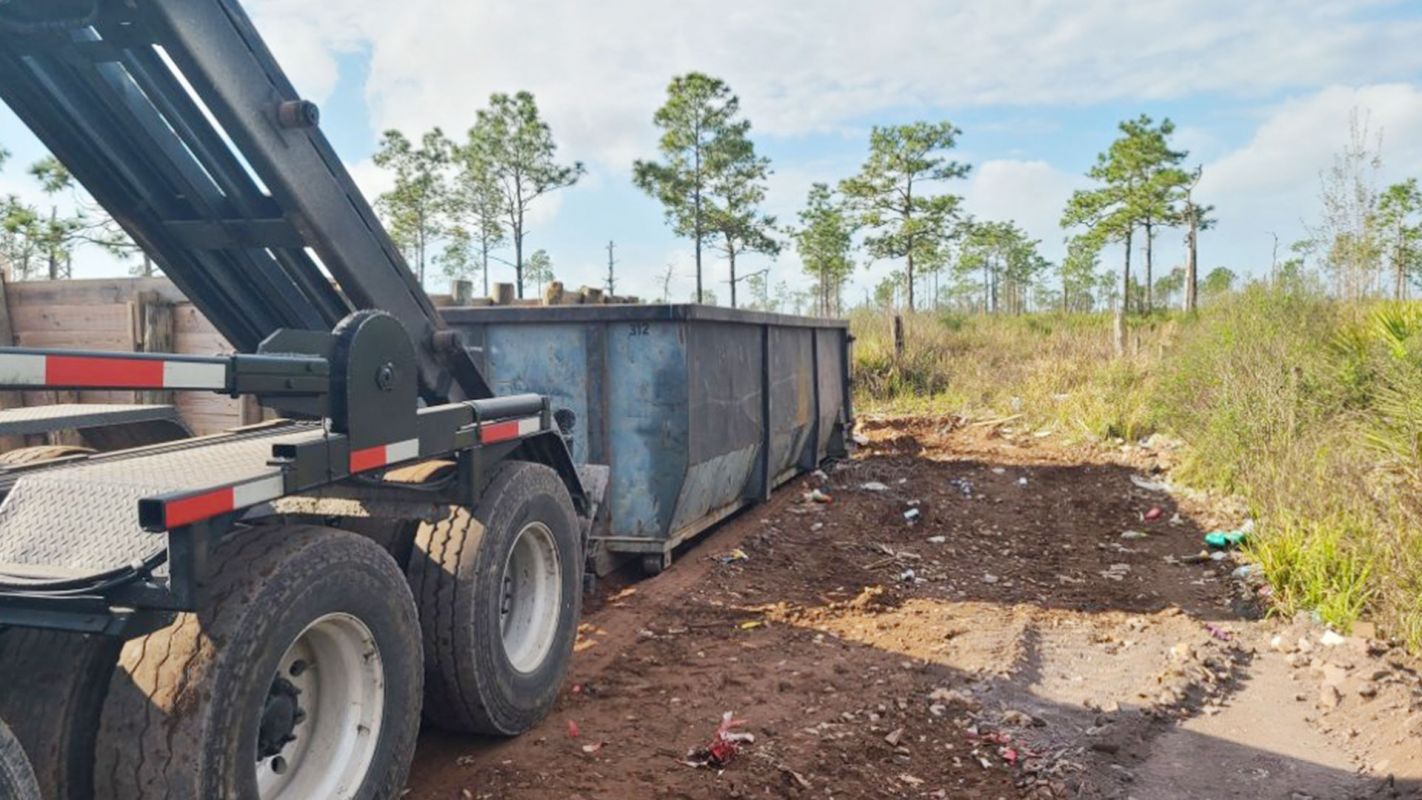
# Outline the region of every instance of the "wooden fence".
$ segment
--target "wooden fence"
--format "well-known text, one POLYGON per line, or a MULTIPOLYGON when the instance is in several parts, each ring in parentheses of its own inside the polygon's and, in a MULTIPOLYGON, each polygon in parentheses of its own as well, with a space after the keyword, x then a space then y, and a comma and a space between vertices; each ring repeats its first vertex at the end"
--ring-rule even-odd
MULTIPOLYGON (((125 278, 83 280, 14 282, 3 285, 4 307, 8 314, 8 330, 0 330, 0 340, 9 338, 15 346, 141 352, 168 352, 206 356, 231 352, 231 347, 198 310, 165 278, 125 278)), ((254 420, 255 407, 240 400, 210 393, 182 392, 175 396, 145 392, 82 392, 76 397, 57 397, 55 392, 25 392, 22 402, 27 405, 67 401, 118 403, 149 402, 173 402, 194 431, 201 434, 221 431, 254 420)))

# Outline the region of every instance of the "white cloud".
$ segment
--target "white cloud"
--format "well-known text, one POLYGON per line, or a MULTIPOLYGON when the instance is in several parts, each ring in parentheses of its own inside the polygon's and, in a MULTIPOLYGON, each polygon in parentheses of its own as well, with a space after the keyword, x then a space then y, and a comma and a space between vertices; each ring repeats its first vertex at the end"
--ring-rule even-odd
POLYGON ((964 206, 967 212, 981 220, 1014 220, 1034 238, 1042 240, 1042 254, 1051 259, 1059 258, 1064 249, 1061 243, 1063 235, 1059 225, 1062 211, 1073 190, 1088 184, 1084 178, 1063 172, 1042 161, 991 160, 975 166, 964 195, 964 206))
POLYGON ((1348 141, 1350 116, 1355 108, 1375 136, 1381 134, 1383 166, 1377 177, 1382 184, 1422 174, 1422 89, 1406 84, 1383 84, 1355 88, 1335 86, 1282 103, 1269 112, 1246 144, 1205 165, 1199 195, 1203 202, 1215 204, 1220 226, 1202 237, 1202 260, 1210 267, 1229 259, 1231 268, 1259 273, 1267 270, 1272 256, 1273 234, 1279 235, 1281 259, 1288 244, 1305 236, 1305 221, 1312 222, 1318 212, 1319 176, 1348 141))
POLYGON ((1210 92, 1251 97, 1283 88, 1389 80, 1422 70, 1422 51, 1415 47, 1422 20, 1364 20, 1368 4, 1295 0, 1266 3, 1184 0, 1137 3, 1109 0, 1062 3, 1022 0, 986 4, 907 0, 888 6, 863 0, 797 3, 786 0, 729 5, 718 0, 567 2, 540 0, 511 4, 408 0, 395 15, 384 0, 253 0, 253 13, 300 87, 319 97, 329 93, 335 78, 334 54, 367 48, 372 58, 367 93, 376 126, 418 130, 438 123, 457 130, 491 91, 532 89, 572 156, 621 166, 650 147, 653 133, 647 122, 671 75, 696 68, 724 77, 742 95, 745 110, 763 132, 782 136, 837 129, 865 116, 903 108, 1092 103, 1126 99, 1165 99, 1210 92))

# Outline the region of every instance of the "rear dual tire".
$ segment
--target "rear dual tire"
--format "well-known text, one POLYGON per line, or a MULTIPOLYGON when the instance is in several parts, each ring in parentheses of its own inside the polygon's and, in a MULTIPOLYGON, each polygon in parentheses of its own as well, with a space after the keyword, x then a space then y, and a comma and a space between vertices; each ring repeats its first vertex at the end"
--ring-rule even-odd
POLYGON ((39 786, 19 740, 4 723, 0 721, 0 800, 41 800, 41 796, 39 786))
POLYGON ((317 527, 286 527, 237 532, 213 554, 211 595, 202 612, 181 614, 170 627, 126 643, 109 687, 96 754, 96 784, 113 800, 232 798, 236 800, 390 800, 401 793, 416 742, 422 675, 418 622, 409 589, 394 560, 377 545, 355 534, 317 527))
POLYGON ((91 800, 94 796, 93 753, 104 699, 122 643, 116 638, 59 631, 13 628, 0 632, 0 718, 8 722, 26 750, 43 796, 47 800, 91 800))
POLYGON ((539 722, 554 705, 571 661, 580 610, 583 557, 578 522, 568 490, 554 470, 540 464, 512 461, 500 465, 473 514, 462 509, 438 523, 421 525, 407 572, 421 615, 426 667, 424 713, 427 720, 448 731, 502 736, 518 735, 539 722))

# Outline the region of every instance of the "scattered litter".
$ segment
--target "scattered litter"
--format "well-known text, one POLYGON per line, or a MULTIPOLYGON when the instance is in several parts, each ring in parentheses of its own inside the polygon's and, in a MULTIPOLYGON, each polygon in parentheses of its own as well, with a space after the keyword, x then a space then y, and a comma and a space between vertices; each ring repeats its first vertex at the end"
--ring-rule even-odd
POLYGON ((1175 525, 1177 526, 1183 524, 1184 521, 1181 515, 1177 512, 1172 515, 1169 521, 1170 525, 1175 525))
POLYGON ((749 560, 749 556, 741 549, 737 548, 720 555, 714 556, 715 560, 722 564, 729 564, 749 560))
POLYGON ((1231 572, 1231 576, 1238 580, 1245 580, 1257 572, 1258 568, 1256 564, 1245 564, 1238 567, 1231 572))
POLYGON ((1099 572, 1102 577, 1114 581, 1122 581, 1131 570, 1130 565, 1123 563, 1117 563, 1109 566, 1106 570, 1099 572))
POLYGON ((823 529, 825 523, 821 522, 816 522, 811 525, 810 531, 817 532, 823 529))
POLYGON ((827 504, 832 502, 832 497, 817 488, 803 494, 805 502, 827 504))
POLYGON ((567 722, 567 730, 570 738, 578 738, 580 735, 580 730, 578 725, 574 720, 570 719, 567 722))
POLYGON ((984 574, 982 578, 982 582, 989 584, 995 584, 999 582, 1000 578, 998 576, 988 573, 990 574, 984 574))
POLYGON ((1146 511, 1143 517, 1144 521, 1155 521, 1161 518, 1164 512, 1160 507, 1154 506, 1146 511))
POLYGON ((1206 622, 1205 627, 1212 637, 1220 641, 1227 642, 1233 638, 1233 633, 1228 629, 1206 622))
POLYGON ((828 475, 822 470, 817 469, 811 474, 815 479, 823 482, 828 480, 828 475))
POLYGON ((965 478, 954 478, 949 480, 949 484, 959 489, 963 496, 970 498, 973 496, 973 487, 971 482, 965 478))
POLYGON ((911 524, 915 522, 920 518, 921 514, 918 508, 914 507, 909 509, 903 513, 903 516, 906 521, 911 524))
POLYGON ((1180 563, 1189 564, 1196 564, 1205 563, 1213 560, 1213 556, 1207 551, 1202 550, 1198 553, 1186 556, 1179 559, 1180 563))
POLYGON ((876 481, 872 481, 861 484, 860 488, 863 490, 873 492, 883 492, 888 491, 889 487, 884 483, 876 481))
POLYGON ((1249 537, 1249 531, 1242 529, 1227 531, 1215 531, 1205 535, 1204 541, 1207 546, 1218 550, 1232 549, 1241 545, 1249 537))
POLYGON ((1135 540, 1148 538, 1148 534, 1140 531, 1132 530, 1127 530, 1120 534, 1119 538, 1127 540, 1135 540))
POLYGON ((1002 467, 993 467, 991 470, 994 474, 1001 475, 1006 473, 1006 469, 1002 467))
POLYGON ((1335 647, 1346 643, 1347 639, 1339 634, 1332 630, 1327 630, 1321 636, 1319 642, 1322 645, 1328 647, 1335 647))
POLYGON ((1029 482, 1027 477, 1019 477, 1016 483, 1020 486, 1027 486, 1029 482))
POLYGON ((745 724, 745 720, 735 719, 732 712, 728 711, 723 716, 709 744, 704 747, 690 749, 682 763, 695 768, 708 768, 719 769, 728 765, 740 751, 742 745, 755 743, 754 734, 733 730, 737 727, 745 724))
POLYGON ((942 544, 946 543, 946 536, 937 535, 935 536, 928 537, 926 541, 931 544, 942 544))
POLYGON ((916 578, 915 572, 911 567, 903 571, 900 576, 900 580, 907 583, 911 583, 915 582, 916 578))
POLYGON ((601 742, 581 746, 582 751, 587 754, 594 754, 604 747, 605 743, 601 742))
POLYGON ((867 435, 856 431, 852 436, 852 439, 855 444, 861 446, 865 446, 869 444, 870 440, 867 435))
POLYGON ((1146 491, 1165 493, 1169 491, 1169 486, 1163 482, 1153 481, 1137 475, 1131 475, 1130 480, 1135 486, 1146 491))
POLYGON ((766 624, 763 620, 748 620, 741 623, 736 627, 741 630, 750 630, 762 627, 766 624))

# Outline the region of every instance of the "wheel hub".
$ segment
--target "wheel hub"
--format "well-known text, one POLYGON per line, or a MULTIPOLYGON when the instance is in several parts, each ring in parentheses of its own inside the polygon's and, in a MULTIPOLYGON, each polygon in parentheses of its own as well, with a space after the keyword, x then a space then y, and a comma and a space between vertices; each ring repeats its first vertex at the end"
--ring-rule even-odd
POLYGON ((301 633, 282 656, 257 719, 255 773, 259 800, 353 800, 363 783, 375 753, 384 715, 385 678, 380 653, 370 629, 360 620, 348 614, 333 613, 316 620, 301 633))
POLYGON ((558 553, 551 530, 541 522, 530 522, 517 534, 506 558, 501 584, 500 605, 500 628, 505 655, 515 670, 522 673, 533 673, 544 663, 554 644, 561 615, 561 571, 558 553))
POLYGON ((258 745, 258 759, 265 759, 279 755, 286 745, 296 740, 295 729, 305 718, 306 714, 299 704, 301 690, 284 677, 278 676, 271 685, 260 722, 258 745))

